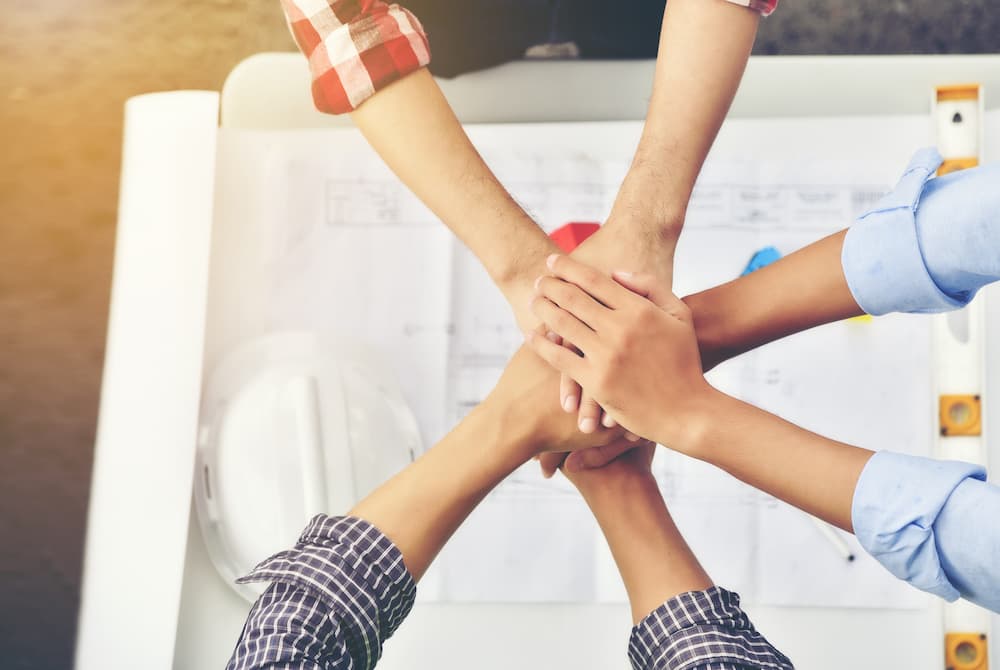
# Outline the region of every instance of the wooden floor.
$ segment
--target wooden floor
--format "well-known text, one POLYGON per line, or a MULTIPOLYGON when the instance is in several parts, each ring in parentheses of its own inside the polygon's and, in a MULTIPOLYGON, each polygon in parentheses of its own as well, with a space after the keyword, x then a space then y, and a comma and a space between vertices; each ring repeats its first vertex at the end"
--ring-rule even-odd
MULTIPOLYGON (((4 669, 58 669, 71 667, 84 529, 112 266, 123 101, 138 93, 183 88, 218 89, 230 69, 245 56, 260 51, 293 49, 276 0, 160 0, 5 0, 0 11, 0 350, 0 651, 4 669)), ((763 24, 757 51, 765 53, 1000 52, 1000 12, 994 0, 942 3, 935 0, 847 3, 818 0, 785 0, 776 15, 763 24)))

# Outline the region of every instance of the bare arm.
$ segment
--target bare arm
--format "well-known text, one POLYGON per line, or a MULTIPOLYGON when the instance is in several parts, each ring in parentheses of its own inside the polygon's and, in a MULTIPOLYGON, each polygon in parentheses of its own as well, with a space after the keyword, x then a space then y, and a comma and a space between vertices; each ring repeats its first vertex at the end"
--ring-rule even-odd
POLYGON ((858 480, 873 452, 829 439, 799 427, 771 414, 721 393, 706 385, 702 410, 693 421, 698 427, 690 438, 672 443, 679 450, 716 465, 741 480, 849 532, 853 532, 852 505, 858 480))
POLYGON ((604 533, 628 594, 633 622, 638 623, 665 601, 683 592, 710 588, 713 583, 687 545, 670 516, 650 469, 654 446, 648 443, 634 449, 603 468, 590 470, 564 472, 582 494, 604 533))
POLYGON ((545 337, 530 337, 532 346, 549 362, 590 389, 605 408, 628 430, 719 466, 740 479, 844 529, 852 531, 851 506, 858 479, 872 452, 829 440, 716 391, 703 378, 690 308, 661 287, 654 277, 616 275, 615 280, 567 257, 553 257, 550 264, 555 276, 542 278, 532 309, 548 328, 575 341, 584 354, 582 358, 553 345, 545 337))
MULTIPOLYGON (((663 289, 653 276, 616 273, 613 278, 564 256, 549 259, 554 275, 540 279, 532 309, 548 328, 579 343, 581 357, 532 332, 529 342, 552 365, 581 382, 625 428, 721 468, 745 482, 856 535, 865 550, 894 575, 916 587, 951 601, 962 596, 996 611, 1000 598, 995 569, 982 558, 994 555, 1000 534, 985 529, 1000 501, 1000 488, 985 482, 986 470, 974 464, 925 458, 884 451, 876 453, 819 436, 713 389, 702 376, 691 311, 684 303, 663 289)), ((597 447, 605 458, 621 452, 620 446, 597 447)))
POLYGON ((350 515, 362 518, 378 528, 399 548, 408 569, 415 579, 419 579, 449 538, 489 491, 514 470, 539 452, 551 449, 563 451, 622 441, 621 431, 604 430, 592 435, 584 435, 577 431, 572 419, 561 412, 550 399, 556 392, 557 381, 550 368, 527 347, 523 347, 512 360, 494 391, 450 433, 418 460, 376 490, 351 510, 350 515))
POLYGON ((434 79, 426 69, 420 69, 380 91, 352 113, 352 119, 372 146, 406 186, 432 210, 480 260, 493 280, 504 293, 522 326, 531 322, 525 306, 530 292, 530 282, 541 268, 546 255, 555 250, 554 244, 501 185, 472 144, 434 79))
MULTIPOLYGON (((688 201, 701 167, 735 95, 751 51, 760 18, 758 12, 721 0, 672 0, 665 6, 652 95, 639 145, 605 226, 574 253, 575 257, 607 270, 625 267, 654 274, 667 288, 672 285, 674 252, 683 224, 688 201)), ((578 409, 581 428, 595 427, 602 417, 599 406, 568 379, 563 378, 559 401, 569 412, 578 409)))
POLYGON ((577 471, 564 469, 564 474, 580 491, 601 527, 627 590, 634 624, 630 638, 629 657, 633 667, 660 670, 677 667, 678 659, 685 659, 692 669, 723 665, 734 668, 792 668, 791 662, 756 631, 748 616, 739 607, 738 595, 715 586, 685 541, 672 519, 650 470, 655 445, 646 442, 600 469, 577 471))
POLYGON ((691 311, 705 369, 709 369, 720 362, 774 340, 823 324, 863 314, 847 284, 841 262, 841 255, 846 229, 801 249, 760 270, 721 285, 683 298, 691 311))
POLYGON ((620 195, 621 205, 634 208, 644 201, 650 219, 635 221, 636 225, 654 226, 666 234, 677 232, 700 169, 732 102, 750 55, 759 20, 759 13, 722 0, 672 0, 667 3, 662 24, 653 90, 642 135, 631 168, 620 195))

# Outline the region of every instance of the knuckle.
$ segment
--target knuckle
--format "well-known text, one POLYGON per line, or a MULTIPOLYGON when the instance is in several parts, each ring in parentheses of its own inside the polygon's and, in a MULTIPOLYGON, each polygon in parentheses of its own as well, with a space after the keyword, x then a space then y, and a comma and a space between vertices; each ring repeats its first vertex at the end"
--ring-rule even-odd
POLYGON ((585 267, 580 269, 580 279, 585 284, 592 284, 598 281, 600 277, 600 273, 592 267, 585 267))
POLYGON ((630 327, 626 327, 614 331, 611 341, 612 348, 609 354, 612 359, 616 362, 620 362, 624 351, 629 349, 634 346, 637 336, 637 330, 630 327))
POLYGON ((576 312, 584 305, 583 298, 579 290, 574 289, 574 287, 564 284, 560 296, 560 304, 569 310, 576 312))
POLYGON ((650 327, 657 322, 657 320, 660 315, 660 309, 650 303, 645 303, 639 309, 638 317, 636 320, 636 331, 650 327))
POLYGON ((559 331, 564 331, 571 324, 571 317, 563 310, 553 307, 552 310, 552 314, 549 320, 550 325, 554 326, 559 331))
POLYGON ((536 295, 531 298, 529 302, 529 309, 533 312, 538 312, 542 305, 544 301, 540 297, 536 295))
POLYGON ((626 347, 620 347, 610 352, 607 358, 607 364, 605 367, 605 372, 607 373, 609 382, 613 371, 621 368, 625 363, 627 359, 624 349, 626 347))
POLYGON ((556 289, 556 285, 560 283, 557 279, 548 275, 546 275, 541 277, 537 284, 538 291, 541 295, 550 296, 556 289))
POLYGON ((606 397, 606 393, 610 388, 613 382, 614 354, 608 360, 607 364, 599 367, 595 370, 593 375, 594 387, 598 394, 606 397))

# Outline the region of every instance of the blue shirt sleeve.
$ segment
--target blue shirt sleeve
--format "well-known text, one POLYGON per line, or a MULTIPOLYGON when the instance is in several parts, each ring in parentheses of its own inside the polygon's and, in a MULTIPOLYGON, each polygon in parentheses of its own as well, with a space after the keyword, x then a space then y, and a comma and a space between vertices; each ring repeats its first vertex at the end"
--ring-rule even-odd
POLYGON ((1000 162, 932 178, 942 159, 935 149, 927 148, 917 152, 895 188, 850 228, 844 241, 842 264, 848 285, 859 306, 867 313, 878 315, 894 312, 932 313, 956 309, 967 304, 982 287, 1000 278, 1000 162))
POLYGON ((416 584, 404 564, 399 549, 374 526, 358 518, 317 515, 303 532, 294 548, 275 555, 255 567, 241 582, 268 581, 273 583, 254 605, 226 670, 248 670, 260 668, 371 670, 380 658, 384 644, 407 616, 415 600, 416 584))
POLYGON ((942 461, 889 452, 878 452, 870 459, 860 477, 854 494, 852 516, 855 534, 863 547, 894 575, 918 588, 951 601, 964 597, 994 611, 1000 612, 1000 488, 985 482, 986 474, 981 466, 954 461, 942 461))
POLYGON ((632 629, 629 646, 629 659, 634 670, 794 670, 791 661, 767 641, 755 628, 741 607, 739 595, 715 585, 707 590, 682 593, 670 599, 648 615, 632 629))

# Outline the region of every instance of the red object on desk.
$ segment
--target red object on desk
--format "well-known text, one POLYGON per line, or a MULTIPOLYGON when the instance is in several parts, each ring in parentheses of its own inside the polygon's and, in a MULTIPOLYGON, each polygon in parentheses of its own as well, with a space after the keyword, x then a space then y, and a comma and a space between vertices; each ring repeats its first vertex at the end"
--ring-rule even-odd
POLYGON ((570 253, 585 240, 598 230, 600 229, 600 224, 591 222, 570 222, 553 231, 549 236, 564 253, 570 253))

